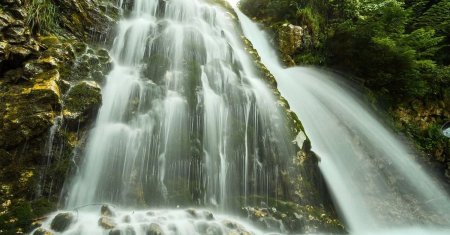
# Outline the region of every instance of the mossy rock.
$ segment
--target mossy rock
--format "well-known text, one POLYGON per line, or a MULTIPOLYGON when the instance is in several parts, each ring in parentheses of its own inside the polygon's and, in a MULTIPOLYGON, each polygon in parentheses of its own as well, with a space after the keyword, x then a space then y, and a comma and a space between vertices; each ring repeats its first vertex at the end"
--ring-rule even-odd
POLYGON ((51 223, 51 229, 58 232, 63 232, 67 230, 75 219, 75 217, 72 213, 66 212, 62 213, 60 213, 54 217, 54 218, 51 223))
POLYGON ((53 235, 54 233, 43 228, 40 228, 36 229, 33 233, 33 235, 53 235))
POLYGON ((80 126, 85 125, 87 121, 92 120, 92 118, 97 112, 101 104, 102 100, 101 93, 101 89, 97 83, 92 81, 83 81, 70 88, 64 100, 64 112, 63 110, 64 119, 67 123, 70 128, 76 130, 80 126))

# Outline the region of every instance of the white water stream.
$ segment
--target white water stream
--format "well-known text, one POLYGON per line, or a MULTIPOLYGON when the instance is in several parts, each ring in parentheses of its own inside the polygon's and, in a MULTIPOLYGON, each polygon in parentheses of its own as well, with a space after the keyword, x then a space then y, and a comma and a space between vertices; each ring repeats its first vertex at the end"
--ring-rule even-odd
POLYGON ((312 148, 321 158, 320 168, 323 173, 350 231, 355 234, 450 234, 450 198, 415 160, 415 152, 407 146, 375 117, 367 107, 344 85, 340 83, 342 79, 335 74, 317 69, 300 67, 284 69, 280 63, 277 54, 270 44, 267 35, 253 22, 235 7, 245 35, 253 44, 261 57, 262 61, 276 78, 280 92, 286 98, 294 112, 299 116, 312 143, 312 148))

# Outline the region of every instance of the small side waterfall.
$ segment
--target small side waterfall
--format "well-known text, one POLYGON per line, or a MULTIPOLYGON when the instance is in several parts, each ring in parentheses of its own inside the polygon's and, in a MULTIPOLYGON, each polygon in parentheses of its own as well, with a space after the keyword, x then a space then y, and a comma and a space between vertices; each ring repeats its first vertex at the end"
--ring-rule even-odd
POLYGON ((111 203, 128 207, 142 206, 163 207, 206 205, 225 211, 237 209, 248 202, 250 195, 277 197, 276 181, 286 162, 296 154, 290 133, 285 123, 285 116, 279 107, 271 91, 258 77, 252 61, 243 48, 243 44, 235 30, 235 23, 230 15, 218 7, 199 0, 135 0, 129 17, 120 21, 116 38, 111 50, 115 63, 103 91, 103 102, 95 128, 90 135, 86 151, 84 164, 74 180, 72 188, 68 194, 67 209, 93 203, 111 203))
POLYGON ((278 60, 277 54, 270 44, 264 32, 246 16, 236 8, 245 35, 257 50, 263 62, 276 78, 280 92, 289 102, 293 111, 299 116, 312 143, 312 148, 321 158, 320 168, 348 225, 350 231, 357 235, 362 234, 448 234, 450 230, 450 198, 414 159, 414 152, 385 127, 356 97, 350 90, 337 82, 340 76, 316 69, 298 67, 285 70, 278 60))

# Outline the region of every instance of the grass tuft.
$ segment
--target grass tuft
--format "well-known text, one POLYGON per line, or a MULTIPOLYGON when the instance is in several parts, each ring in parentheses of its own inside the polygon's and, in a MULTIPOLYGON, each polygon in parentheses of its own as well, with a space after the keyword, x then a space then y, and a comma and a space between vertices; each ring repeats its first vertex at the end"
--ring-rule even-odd
POLYGON ((35 32, 40 32, 38 33, 46 32, 50 32, 54 30, 57 24, 57 14, 56 16, 57 8, 52 0, 29 0, 28 9, 27 7, 28 12, 27 23, 31 28, 35 32))

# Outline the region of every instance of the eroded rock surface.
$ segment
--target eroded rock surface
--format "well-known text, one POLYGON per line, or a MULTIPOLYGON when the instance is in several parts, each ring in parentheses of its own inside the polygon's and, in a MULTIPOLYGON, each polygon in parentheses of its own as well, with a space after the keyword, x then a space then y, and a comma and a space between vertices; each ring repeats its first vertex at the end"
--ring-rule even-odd
MULTIPOLYGON (((11 234, 27 232, 34 218, 38 218, 54 209, 66 175, 70 174, 70 163, 73 150, 82 143, 84 133, 89 129, 101 101, 101 91, 100 87, 111 67, 111 60, 105 48, 110 41, 110 34, 120 11, 111 1, 42 1, 0 0, 0 184, 0 233, 11 234), (33 13, 36 9, 33 4, 50 3, 58 15, 51 29, 31 22, 38 22, 33 13), (77 129, 65 127, 72 123, 77 123, 77 129), (99 39, 107 44, 99 44, 99 39)), ((47 231, 36 231, 35 234, 52 234, 47 231)))

